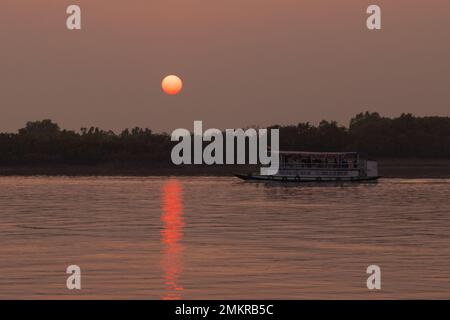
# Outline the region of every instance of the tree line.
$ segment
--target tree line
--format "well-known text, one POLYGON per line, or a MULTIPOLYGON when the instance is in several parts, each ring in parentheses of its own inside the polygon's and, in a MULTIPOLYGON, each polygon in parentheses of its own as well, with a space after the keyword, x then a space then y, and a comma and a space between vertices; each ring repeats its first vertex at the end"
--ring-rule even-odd
MULTIPOLYGON (((146 128, 126 129, 117 134, 112 131, 106 131, 95 127, 83 128, 78 132, 62 129, 55 123, 50 120, 29 122, 16 133, 0 133, 0 165, 62 164, 76 164, 129 163, 147 165, 165 165, 171 163, 170 156, 172 148, 175 144, 167 133, 156 133, 146 128)), ((450 158, 450 117, 416 117, 411 114, 404 114, 395 118, 382 117, 377 113, 364 112, 352 118, 348 126, 339 125, 336 121, 321 121, 317 126, 306 122, 285 126, 275 125, 268 128, 280 129, 280 149, 288 151, 294 150, 317 151, 357 151, 370 157, 397 158, 450 158)))

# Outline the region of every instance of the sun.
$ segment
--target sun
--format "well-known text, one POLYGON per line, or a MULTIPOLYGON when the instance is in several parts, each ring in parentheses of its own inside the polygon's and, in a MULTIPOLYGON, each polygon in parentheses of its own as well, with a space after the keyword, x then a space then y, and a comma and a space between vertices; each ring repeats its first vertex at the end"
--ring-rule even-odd
POLYGON ((161 85, 164 92, 169 95, 174 95, 178 94, 181 90, 183 86, 183 82, 182 81, 178 76, 174 75, 170 75, 165 77, 162 81, 161 85))

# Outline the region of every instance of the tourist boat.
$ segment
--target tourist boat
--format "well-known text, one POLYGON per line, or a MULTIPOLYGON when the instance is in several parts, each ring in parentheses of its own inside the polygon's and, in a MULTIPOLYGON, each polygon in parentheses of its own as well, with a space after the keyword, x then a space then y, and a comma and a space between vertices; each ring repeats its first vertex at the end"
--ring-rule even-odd
POLYGON ((371 181, 379 179, 378 170, 378 166, 376 161, 361 159, 357 152, 289 152, 279 152, 279 169, 277 174, 273 175, 251 174, 235 174, 235 176, 243 180, 262 181, 299 182, 326 182, 349 181, 371 181))

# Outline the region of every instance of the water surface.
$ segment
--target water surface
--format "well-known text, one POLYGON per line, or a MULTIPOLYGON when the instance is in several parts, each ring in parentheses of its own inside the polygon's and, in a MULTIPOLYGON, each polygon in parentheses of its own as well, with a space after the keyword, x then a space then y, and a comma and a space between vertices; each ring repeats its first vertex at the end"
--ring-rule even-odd
POLYGON ((379 183, 361 184, 320 184, 290 185, 241 182, 233 178, 203 177, 0 177, 0 298, 56 298, 221 299, 385 298, 450 298, 450 180, 383 179, 379 183), (373 263, 382 268, 382 290, 375 292, 366 288, 366 268, 373 263), (66 268, 70 265, 79 265, 82 271, 82 291, 69 291, 66 287, 66 268))

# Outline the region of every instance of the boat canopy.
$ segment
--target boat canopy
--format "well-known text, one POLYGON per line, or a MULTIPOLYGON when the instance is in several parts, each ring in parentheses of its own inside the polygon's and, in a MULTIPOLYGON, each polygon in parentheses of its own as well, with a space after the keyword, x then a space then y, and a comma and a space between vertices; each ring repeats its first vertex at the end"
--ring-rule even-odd
POLYGON ((293 151, 278 151, 281 167, 286 168, 321 168, 346 169, 350 168, 357 169, 360 163, 359 154, 356 152, 315 152, 293 151))

